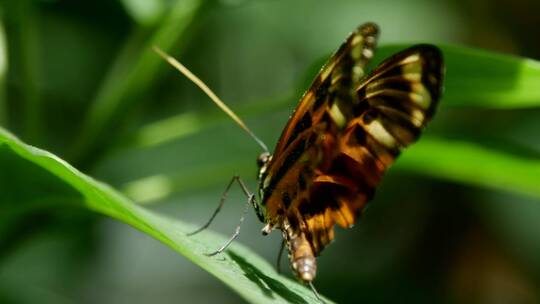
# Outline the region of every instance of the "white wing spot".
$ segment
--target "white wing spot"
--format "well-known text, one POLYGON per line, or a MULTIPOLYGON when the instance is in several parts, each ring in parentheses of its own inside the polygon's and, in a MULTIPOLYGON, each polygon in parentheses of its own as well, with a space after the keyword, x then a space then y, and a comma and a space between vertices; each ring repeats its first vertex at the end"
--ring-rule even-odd
POLYGON ((360 58, 362 54, 362 45, 357 45, 353 47, 350 52, 350 56, 355 60, 361 59, 360 58))
POLYGON ((414 55, 409 56, 403 59, 400 63, 400 64, 405 65, 419 61, 420 58, 418 54, 414 54, 414 55))
POLYGON ((405 79, 409 81, 416 82, 420 82, 421 80, 421 74, 417 73, 405 73, 401 76, 405 79))
POLYGON ((396 142, 394 138, 384 127, 379 121, 380 120, 373 120, 370 124, 366 125, 366 131, 367 131, 376 139, 381 143, 387 147, 389 148, 393 148, 396 146, 396 142))
POLYGON ((360 35, 356 35, 352 38, 351 43, 351 45, 355 45, 360 43, 362 40, 362 36, 360 35))
POLYGON ((321 82, 325 80, 330 74, 333 70, 335 66, 336 62, 331 62, 326 66, 325 66, 321 72, 319 77, 321 81, 321 82))
POLYGON ((340 108, 338 107, 337 102, 334 102, 334 103, 330 109, 329 114, 330 114, 332 118, 340 128, 344 127, 346 123, 346 119, 342 112, 340 108))
POLYGON ((373 57, 373 51, 370 49, 366 49, 368 48, 364 49, 363 48, 362 54, 365 58, 369 59, 373 57))
POLYGON ((425 116, 423 112, 417 109, 416 109, 412 111, 411 115, 412 119, 412 123, 417 127, 420 128, 422 125, 425 118, 425 116))
POLYGON ((364 75, 364 70, 361 66, 357 65, 354 65, 352 71, 352 78, 353 82, 359 82, 360 80, 364 75))
POLYGON ((412 91, 409 95, 409 96, 414 103, 420 107, 424 109, 428 109, 431 103, 431 98, 430 94, 422 83, 414 83, 412 86, 412 91))

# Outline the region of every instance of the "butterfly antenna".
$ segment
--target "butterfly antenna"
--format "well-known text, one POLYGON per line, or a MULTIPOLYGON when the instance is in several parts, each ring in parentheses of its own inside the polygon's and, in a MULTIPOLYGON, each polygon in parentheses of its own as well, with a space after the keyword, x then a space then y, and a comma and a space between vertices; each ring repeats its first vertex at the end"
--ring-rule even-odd
POLYGON ((210 99, 230 117, 244 130, 262 147, 265 152, 268 152, 268 148, 245 124, 218 96, 201 80, 196 76, 188 69, 173 57, 167 54, 158 47, 154 46, 153 48, 155 52, 171 65, 199 87, 210 99))

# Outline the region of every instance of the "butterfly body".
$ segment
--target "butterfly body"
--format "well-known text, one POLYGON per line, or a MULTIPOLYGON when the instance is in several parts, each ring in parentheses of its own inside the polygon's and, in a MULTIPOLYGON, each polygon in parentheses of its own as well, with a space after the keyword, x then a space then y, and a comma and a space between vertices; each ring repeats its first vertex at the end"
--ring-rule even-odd
POLYGON ((268 233, 273 229, 280 229, 286 242, 293 271, 302 281, 311 282, 316 276, 316 257, 334 239, 334 224, 346 228, 353 226, 362 210, 371 198, 385 171, 393 162, 403 148, 415 141, 433 114, 442 90, 442 79, 444 71, 441 52, 432 45, 417 45, 401 52, 384 61, 369 74, 365 72, 366 65, 373 56, 378 34, 378 27, 372 23, 366 23, 353 32, 323 68, 303 97, 288 122, 272 155, 262 154, 259 159, 259 199, 254 205, 257 215, 266 225, 262 232, 268 233))

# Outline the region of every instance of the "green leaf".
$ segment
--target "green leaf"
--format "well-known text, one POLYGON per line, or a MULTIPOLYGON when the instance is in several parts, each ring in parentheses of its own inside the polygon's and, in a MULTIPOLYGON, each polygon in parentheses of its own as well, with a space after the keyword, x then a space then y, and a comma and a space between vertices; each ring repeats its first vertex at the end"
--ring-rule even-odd
MULTIPOLYGON (((247 300, 256 303, 305 303, 316 302, 312 291, 293 281, 281 276, 263 259, 236 241, 231 247, 222 254, 212 257, 208 257, 203 254, 210 252, 226 242, 226 238, 210 231, 203 232, 194 237, 187 237, 186 232, 192 231, 197 227, 159 215, 136 205, 110 187, 83 174, 58 157, 46 151, 24 144, 6 131, 0 128, 0 160, 17 159, 21 165, 36 166, 40 168, 45 184, 53 179, 58 179, 67 186, 81 195, 82 199, 74 199, 73 203, 81 203, 89 209, 124 222, 162 242, 218 278, 247 300)), ((8 182, 9 176, 1 176, 8 174, 5 170, 0 174, 0 181, 8 182)), ((10 187, 2 188, 3 196, 9 196, 10 187)), ((34 183, 22 186, 35 188, 41 186, 34 183)), ((10 164, 2 163, 1 168, 9 168, 10 164)), ((24 168, 14 168, 11 170, 24 170, 24 168)))
POLYGON ((396 167, 429 176, 461 183, 502 190, 524 195, 540 198, 540 159, 523 157, 486 148, 474 143, 455 140, 444 140, 439 138, 425 137, 404 152, 403 156, 396 162, 396 167))

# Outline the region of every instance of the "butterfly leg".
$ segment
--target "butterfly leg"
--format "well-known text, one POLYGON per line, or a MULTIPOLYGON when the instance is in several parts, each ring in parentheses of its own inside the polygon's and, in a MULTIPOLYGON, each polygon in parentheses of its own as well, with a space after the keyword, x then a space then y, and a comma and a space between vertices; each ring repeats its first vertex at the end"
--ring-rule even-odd
POLYGON ((241 217, 239 223, 236 228, 234 233, 226 243, 221 247, 217 250, 213 252, 205 254, 207 256, 213 256, 218 254, 224 251, 238 236, 239 235, 241 226, 243 222, 248 209, 252 202, 254 196, 251 194, 248 201, 246 203, 241 217))
POLYGON ((284 250, 285 244, 285 240, 283 239, 281 243, 277 258, 276 267, 276 269, 277 273, 281 273, 281 266, 280 268, 281 262, 281 258, 284 250))
POLYGON ((238 182, 244 193, 248 198, 252 195, 248 190, 247 188, 239 176, 233 176, 223 193, 217 208, 215 210, 210 218, 203 226, 196 230, 187 234, 187 236, 191 236, 196 234, 204 230, 210 226, 214 219, 221 209, 227 197, 229 191, 231 187, 235 181, 238 182))

